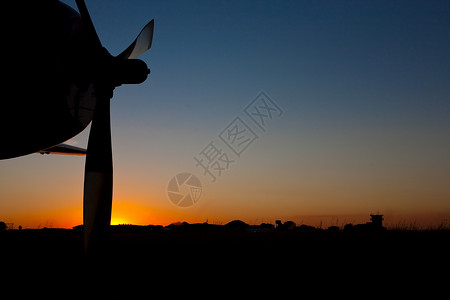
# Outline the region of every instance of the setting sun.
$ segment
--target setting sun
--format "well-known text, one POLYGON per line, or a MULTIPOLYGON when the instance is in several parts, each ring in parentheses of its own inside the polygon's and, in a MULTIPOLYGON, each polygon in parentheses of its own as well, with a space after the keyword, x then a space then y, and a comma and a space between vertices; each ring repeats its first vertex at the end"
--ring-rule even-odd
POLYGON ((127 219, 120 217, 112 217, 111 221, 111 225, 117 225, 126 224, 130 224, 132 223, 127 220, 127 219))

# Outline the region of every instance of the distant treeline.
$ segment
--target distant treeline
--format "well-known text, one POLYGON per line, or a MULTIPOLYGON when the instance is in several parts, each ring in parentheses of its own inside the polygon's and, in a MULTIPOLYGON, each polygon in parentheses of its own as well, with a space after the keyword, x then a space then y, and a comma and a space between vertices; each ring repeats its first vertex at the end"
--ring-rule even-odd
MULTIPOLYGON (((111 231, 116 232, 245 232, 260 232, 283 231, 297 231, 302 232, 325 231, 340 231, 341 229, 336 226, 331 226, 326 229, 318 228, 304 224, 297 226, 295 222, 291 221, 282 222, 278 219, 275 225, 268 223, 262 223, 258 225, 250 225, 240 220, 234 220, 224 225, 204 223, 194 223, 190 224, 186 222, 178 222, 166 226, 158 225, 135 225, 129 224, 111 225, 111 231)), ((364 231, 385 230, 385 228, 381 226, 374 226, 372 222, 370 222, 363 224, 348 224, 344 226, 343 231, 364 231)), ((84 225, 79 225, 72 228, 75 230, 82 230, 84 225)))

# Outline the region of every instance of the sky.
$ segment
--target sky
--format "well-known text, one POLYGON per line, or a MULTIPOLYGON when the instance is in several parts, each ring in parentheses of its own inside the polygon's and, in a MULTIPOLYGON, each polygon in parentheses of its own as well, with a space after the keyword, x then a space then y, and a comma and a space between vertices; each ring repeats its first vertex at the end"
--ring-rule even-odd
MULTIPOLYGON (((283 219, 313 225, 339 225, 369 221, 369 213, 385 214, 385 224, 416 223, 426 226, 450 223, 450 1, 97 1, 85 0, 102 43, 112 55, 117 55, 130 44, 148 21, 155 18, 153 47, 140 57, 152 71, 144 84, 117 87, 114 93, 111 109, 114 167, 114 194, 112 223, 165 224, 180 221, 224 224, 237 218, 252 224, 283 219), (168 193, 170 179, 181 173, 193 174, 201 183, 201 194, 192 206, 182 207, 173 203, 168 193), (207 169, 198 162, 205 164, 215 152, 215 159, 207 169)), ((0 220, 27 228, 54 227, 70 228, 82 223, 84 157, 33 154, 0 162, 0 220)), ((86 148, 90 127, 66 143, 86 148)), ((75 1, 62 1, 76 9, 75 1)), ((185 185, 180 193, 189 193, 185 185)))

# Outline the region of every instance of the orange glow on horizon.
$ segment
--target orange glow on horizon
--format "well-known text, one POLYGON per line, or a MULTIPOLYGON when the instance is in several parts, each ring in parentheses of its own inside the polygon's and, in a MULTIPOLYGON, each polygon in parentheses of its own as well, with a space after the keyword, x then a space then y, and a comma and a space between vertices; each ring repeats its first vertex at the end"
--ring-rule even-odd
MULTIPOLYGON (((284 222, 288 220, 294 221, 298 225, 304 224, 324 228, 333 225, 341 227, 349 223, 358 224, 370 221, 369 214, 374 211, 353 214, 341 212, 334 214, 330 211, 326 214, 305 213, 303 214, 292 211, 289 215, 284 212, 273 212, 273 215, 261 214, 257 212, 252 212, 250 208, 244 211, 233 213, 233 206, 228 210, 219 210, 214 208, 204 209, 198 209, 202 205, 206 205, 207 199, 203 199, 205 203, 198 204, 190 208, 178 209, 172 206, 164 207, 161 200, 159 206, 154 204, 159 201, 151 201, 138 198, 136 199, 113 199, 111 225, 123 224, 144 225, 161 225, 165 226, 175 222, 202 223, 206 221, 211 224, 225 224, 235 219, 239 219, 249 224, 270 223, 274 224, 276 219, 280 219, 284 222)), ((71 228, 83 223, 83 213, 82 204, 76 207, 63 208, 56 210, 42 210, 35 213, 25 212, 12 218, 7 219, 3 217, 0 221, 14 224, 15 229, 20 225, 24 228, 71 228)), ((450 211, 438 213, 399 213, 378 211, 385 216, 384 226, 391 228, 416 228, 420 229, 446 227, 450 227, 450 211)))
MULTIPOLYGON (((237 217, 233 218, 213 214, 206 216, 198 215, 198 216, 161 210, 153 209, 135 203, 127 202, 119 202, 113 204, 113 209, 111 221, 112 225, 126 224, 141 225, 161 225, 165 226, 175 222, 202 223, 207 221, 212 224, 219 224, 223 225, 234 219, 240 219, 248 224, 274 223, 276 218, 284 221, 291 220, 299 225, 304 224, 322 228, 326 228, 332 225, 342 227, 346 224, 350 223, 355 224, 369 222, 369 213, 365 214, 305 215, 280 216, 271 218, 258 218, 254 219, 242 218, 237 217)), ((70 228, 82 224, 82 206, 77 208, 21 215, 14 219, 2 219, 2 221, 14 223, 16 230, 20 224, 24 228, 70 228)), ((404 214, 385 213, 384 224, 387 228, 420 229, 450 227, 450 212, 443 213, 404 214)))

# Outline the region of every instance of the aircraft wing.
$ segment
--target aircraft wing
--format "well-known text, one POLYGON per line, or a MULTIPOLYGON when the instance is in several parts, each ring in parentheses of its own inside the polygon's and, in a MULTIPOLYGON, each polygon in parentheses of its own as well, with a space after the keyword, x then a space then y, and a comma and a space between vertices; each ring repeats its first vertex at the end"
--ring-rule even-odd
POLYGON ((86 155, 86 149, 65 144, 60 144, 50 148, 36 152, 36 153, 45 154, 50 154, 69 155, 86 155))

